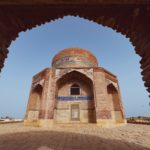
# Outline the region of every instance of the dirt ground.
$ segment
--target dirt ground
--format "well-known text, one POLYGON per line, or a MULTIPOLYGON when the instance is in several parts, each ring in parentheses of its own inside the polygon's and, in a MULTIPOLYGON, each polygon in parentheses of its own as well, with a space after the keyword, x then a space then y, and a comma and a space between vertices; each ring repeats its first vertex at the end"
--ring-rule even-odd
POLYGON ((114 128, 101 128, 97 126, 93 125, 74 125, 73 127, 69 126, 68 127, 61 125, 57 125, 53 127, 49 128, 29 127, 25 126, 21 123, 15 123, 10 124, 0 124, 0 150, 150 150, 150 125, 139 125, 127 124, 126 126, 122 126, 114 128))

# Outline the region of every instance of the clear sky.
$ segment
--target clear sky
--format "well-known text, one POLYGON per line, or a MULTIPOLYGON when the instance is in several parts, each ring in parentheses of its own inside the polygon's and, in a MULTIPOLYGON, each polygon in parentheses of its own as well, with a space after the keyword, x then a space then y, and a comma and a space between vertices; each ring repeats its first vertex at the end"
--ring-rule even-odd
POLYGON ((119 80, 125 112, 127 117, 132 116, 140 116, 138 115, 150 116, 150 108, 148 104, 150 100, 144 86, 140 72, 141 72, 139 61, 140 61, 140 57, 135 53, 134 48, 127 38, 119 33, 111 29, 97 24, 97 23, 77 17, 68 16, 57 20, 32 29, 25 32, 21 32, 16 40, 12 42, 11 46, 9 48, 10 52, 6 61, 5 62, 5 66, 0 74, 0 116, 9 116, 19 118, 23 118, 25 113, 31 84, 32 76, 39 72, 47 67, 51 67, 51 62, 54 55, 59 51, 65 48, 72 47, 80 47, 91 51, 97 58, 99 62, 99 66, 103 67, 117 75, 119 80))

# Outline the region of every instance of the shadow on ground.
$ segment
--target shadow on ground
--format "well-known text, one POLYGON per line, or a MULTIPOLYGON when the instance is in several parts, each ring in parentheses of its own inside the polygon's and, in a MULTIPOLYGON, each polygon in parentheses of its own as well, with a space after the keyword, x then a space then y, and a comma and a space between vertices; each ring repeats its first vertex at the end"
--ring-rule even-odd
POLYGON ((64 132, 50 131, 35 131, 33 132, 28 132, 16 133, 10 134, 0 135, 0 150, 150 150, 149 148, 145 148, 140 146, 133 143, 130 143, 119 140, 114 140, 106 139, 99 137, 91 135, 64 132))

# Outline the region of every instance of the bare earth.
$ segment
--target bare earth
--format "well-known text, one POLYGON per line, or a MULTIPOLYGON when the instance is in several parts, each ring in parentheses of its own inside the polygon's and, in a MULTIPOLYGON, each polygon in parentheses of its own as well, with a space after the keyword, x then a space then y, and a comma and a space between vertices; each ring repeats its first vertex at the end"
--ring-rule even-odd
POLYGON ((150 150, 150 126, 146 125, 135 125, 129 124, 125 126, 118 127, 109 129, 105 128, 101 128, 94 125, 76 125, 73 127, 69 126, 67 127, 62 125, 60 126, 56 125, 55 127, 47 128, 31 127, 27 127, 20 123, 13 124, 0 124, 0 150, 150 150))

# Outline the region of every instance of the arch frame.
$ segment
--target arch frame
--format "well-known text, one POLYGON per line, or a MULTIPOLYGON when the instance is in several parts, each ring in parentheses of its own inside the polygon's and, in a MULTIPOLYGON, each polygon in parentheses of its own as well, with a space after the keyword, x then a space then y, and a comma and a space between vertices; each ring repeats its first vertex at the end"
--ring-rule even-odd
MULTIPOLYGON (((57 78, 56 79, 55 84, 56 82, 56 87, 55 91, 59 90, 57 89, 58 87, 59 82, 61 82, 61 80, 65 82, 66 81, 62 80, 65 76, 69 76, 71 74, 76 73, 80 75, 77 77, 81 78, 81 75, 83 79, 84 78, 89 82, 86 84, 92 85, 93 88, 94 86, 94 84, 93 79, 91 75, 89 76, 86 74, 87 73, 82 70, 84 69, 68 69, 70 70, 66 70, 68 71, 64 73, 57 78)), ((93 97, 94 95, 94 90, 93 92, 93 97)), ((62 69, 65 70, 67 69, 62 69)))
POLYGON ((117 111, 121 112, 122 120, 125 120, 122 118, 125 118, 125 115, 123 107, 122 100, 119 87, 116 87, 113 83, 109 83, 108 85, 107 83, 107 93, 110 94, 111 94, 112 98, 113 109, 115 113, 117 111), (118 107, 119 104, 119 109, 118 107))
MULTIPOLYGON (((69 71, 56 80, 55 101, 55 121, 59 123, 60 123, 59 117, 60 111, 62 112, 64 107, 64 114, 64 116, 68 116, 71 111, 71 106, 74 104, 78 104, 81 112, 79 116, 80 116, 80 120, 79 118, 78 123, 96 123, 96 116, 95 105, 94 92, 94 88, 93 81, 88 76, 77 69, 73 69, 72 71, 69 71), (59 92, 59 88, 60 89, 66 86, 67 87, 68 87, 70 91, 70 87, 74 84, 79 84, 78 86, 80 86, 80 95, 70 95, 70 93, 67 94, 59 92), (65 110, 69 112, 66 115, 65 110), (80 82, 82 81, 81 86, 78 82, 80 82), (83 93, 82 92, 82 91, 87 91, 83 93), (84 90, 82 89, 85 87, 86 87, 84 90), (91 92, 86 92, 89 91, 91 92), (64 82, 61 82, 62 81, 64 82), (92 116, 94 117, 91 117, 92 116)), ((72 121, 70 117, 67 117, 65 120, 67 119, 67 123, 74 123, 76 122, 72 121)), ((64 121, 63 121, 64 123, 66 122, 64 121)), ((64 91, 63 89, 62 91, 64 91)), ((65 90, 66 92, 66 89, 65 90)))
POLYGON ((43 90, 43 86, 40 84, 36 84, 35 86, 31 88, 29 96, 29 99, 27 104, 27 108, 25 116, 25 119, 32 120, 38 121, 37 120, 39 119, 40 115, 40 113, 42 105, 42 100, 43 90), (36 116, 36 119, 33 117, 36 116), (37 99, 34 99, 35 98, 37 99))
POLYGON ((0 0, 0 34, 1 32, 0 39, 0 71, 4 66, 4 62, 8 55, 9 50, 8 49, 12 41, 16 39, 19 35, 19 33, 43 24, 68 15, 74 16, 78 16, 82 18, 90 20, 102 25, 109 27, 125 36, 130 39, 130 41, 135 48, 136 53, 141 56, 141 61, 140 61, 142 72, 141 71, 143 81, 147 91, 150 92, 150 41, 150 35, 147 33, 150 33, 149 23, 150 23, 150 0, 131 0, 133 1, 127 0, 126 1, 120 0, 113 0, 105 2, 106 1, 96 0, 94 1, 90 0, 82 1, 84 0, 79 0, 75 2, 71 1, 60 0, 56 2, 46 0, 42 1, 40 0, 32 1, 26 0, 28 1, 20 0, 22 1, 17 0, 13 1, 13 2, 9 0, 5 1, 4 0, 0 0))

